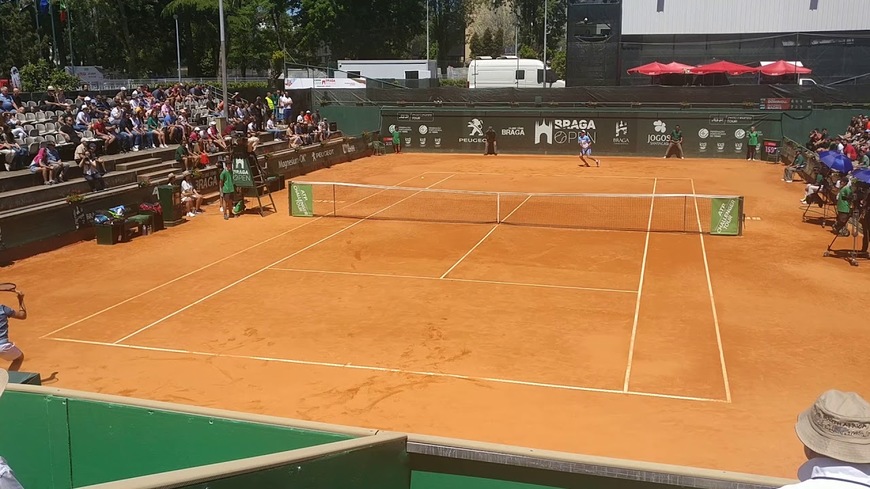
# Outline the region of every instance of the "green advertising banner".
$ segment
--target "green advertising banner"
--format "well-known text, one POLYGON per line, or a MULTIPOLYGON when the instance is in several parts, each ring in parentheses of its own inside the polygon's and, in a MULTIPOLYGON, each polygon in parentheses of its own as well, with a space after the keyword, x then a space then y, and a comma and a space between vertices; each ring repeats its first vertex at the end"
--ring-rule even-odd
POLYGON ((311 185, 292 183, 288 193, 290 201, 291 216, 298 217, 313 217, 313 204, 312 187, 311 185))
POLYGON ((720 235, 735 236, 740 234, 740 213, 741 211, 740 198, 737 197, 733 198, 712 198, 711 221, 710 235, 720 235))
POLYGON ((250 167, 246 158, 234 158, 232 166, 233 182, 236 187, 249 188, 255 187, 250 167))

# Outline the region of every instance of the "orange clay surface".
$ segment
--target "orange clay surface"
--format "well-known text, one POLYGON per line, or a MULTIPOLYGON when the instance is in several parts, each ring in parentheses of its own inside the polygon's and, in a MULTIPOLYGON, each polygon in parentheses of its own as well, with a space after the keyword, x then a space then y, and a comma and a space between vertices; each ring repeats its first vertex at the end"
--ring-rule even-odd
POLYGON ((286 192, 274 195, 280 211, 262 218, 252 213, 225 223, 215 204, 187 224, 112 247, 83 242, 18 262, 1 270, 2 280, 14 282, 27 292, 30 319, 11 324, 11 337, 27 354, 22 370, 57 376, 52 386, 342 424, 462 438, 589 454, 794 478, 804 454, 793 433, 794 418, 821 392, 832 387, 870 395, 870 357, 867 353, 867 324, 856 301, 870 286, 870 263, 854 269, 841 259, 821 257, 833 235, 801 219, 802 183, 781 183, 781 166, 742 161, 604 158, 602 168, 579 168, 575 157, 406 154, 369 158, 312 173, 301 179, 423 187, 507 191, 652 193, 728 194, 745 195, 747 220, 744 237, 555 229, 515 226, 288 217, 286 192))

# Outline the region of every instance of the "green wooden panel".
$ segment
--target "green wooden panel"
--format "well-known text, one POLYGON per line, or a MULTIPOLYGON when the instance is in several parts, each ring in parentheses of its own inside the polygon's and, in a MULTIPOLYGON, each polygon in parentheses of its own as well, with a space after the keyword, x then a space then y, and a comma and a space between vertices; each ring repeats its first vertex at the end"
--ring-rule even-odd
POLYGON ((6 459, 23 486, 29 489, 54 489, 71 487, 71 477, 69 451, 69 440, 66 422, 67 403, 64 398, 11 391, 7 390, 0 401, 0 417, 3 421, 2 436, 0 436, 0 455, 6 459))
POLYGON ((450 474, 418 471, 413 471, 411 481, 411 489, 536 489, 551 488, 555 486, 547 486, 518 482, 450 474))
POLYGON ((303 462, 290 464, 262 471, 187 486, 183 489, 242 489, 265 488, 322 489, 408 489, 410 485, 410 470, 404 440, 349 451, 303 462))
POLYGON ((69 399, 70 443, 73 467, 72 478, 76 487, 245 458, 318 445, 352 438, 345 435, 295 429, 291 428, 147 409, 115 404, 69 399))

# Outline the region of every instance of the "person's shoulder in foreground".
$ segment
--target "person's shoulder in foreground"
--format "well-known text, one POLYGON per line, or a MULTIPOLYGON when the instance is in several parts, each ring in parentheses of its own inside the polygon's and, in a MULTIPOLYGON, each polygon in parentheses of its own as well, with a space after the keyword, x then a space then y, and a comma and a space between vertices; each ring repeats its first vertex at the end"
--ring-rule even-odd
POLYGON ((822 394, 811 407, 800 414, 795 426, 797 436, 803 445, 808 461, 799 468, 798 473, 799 483, 785 486, 790 489, 853 489, 870 488, 870 404, 856 393, 831 390, 822 394))

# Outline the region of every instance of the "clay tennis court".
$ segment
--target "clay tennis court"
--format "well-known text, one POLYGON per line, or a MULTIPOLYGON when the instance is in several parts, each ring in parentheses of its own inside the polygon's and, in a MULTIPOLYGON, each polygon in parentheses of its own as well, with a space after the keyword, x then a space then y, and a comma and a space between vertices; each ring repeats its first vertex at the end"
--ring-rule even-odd
MULTIPOLYGON (((337 423, 432 434, 615 457, 792 477, 803 454, 791 431, 794 417, 824 389, 867 390, 870 362, 858 338, 866 334, 858 313, 827 301, 839 291, 863 291, 870 282, 867 265, 855 269, 841 260, 820 258, 831 236, 800 220, 800 186, 780 184, 781 167, 741 161, 605 159, 602 168, 580 168, 573 157, 446 155, 408 155, 367 159, 312 173, 299 181, 366 183, 424 189, 515 192, 745 195, 748 219, 743 237, 724 237, 695 233, 589 229, 377 218, 397 206, 418 206, 414 191, 395 198, 372 192, 363 201, 320 199, 315 205, 357 206, 362 217, 288 217, 286 192, 275 196, 281 212, 262 218, 253 214, 224 223, 215 206, 185 225, 110 248, 86 242, 24 260, 2 271, 27 292, 31 319, 11 326, 12 337, 26 353, 23 370, 57 374, 55 386, 337 423)), ((649 203, 640 215, 647 228, 673 218, 674 209, 649 203)), ((566 212, 518 200, 498 212, 566 212)), ((701 226, 703 215, 690 209, 678 218, 701 226)), ((474 203, 450 212, 477 213, 474 203)))

